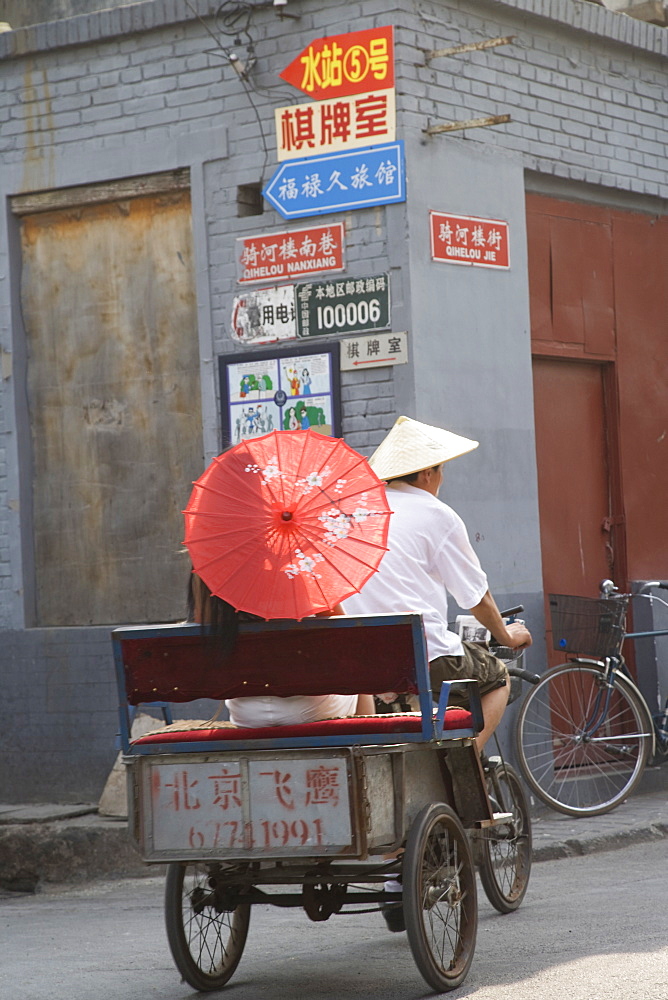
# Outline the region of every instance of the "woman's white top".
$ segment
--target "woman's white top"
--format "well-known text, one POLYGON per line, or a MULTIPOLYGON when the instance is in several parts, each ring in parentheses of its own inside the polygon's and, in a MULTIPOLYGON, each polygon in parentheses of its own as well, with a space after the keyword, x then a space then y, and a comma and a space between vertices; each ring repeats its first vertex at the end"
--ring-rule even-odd
POLYGON ((302 696, 280 697, 273 696, 245 697, 226 700, 225 704, 229 712, 230 721, 238 726, 256 728, 271 726, 291 725, 333 718, 342 718, 354 715, 357 707, 357 695, 325 695, 321 696, 302 696))

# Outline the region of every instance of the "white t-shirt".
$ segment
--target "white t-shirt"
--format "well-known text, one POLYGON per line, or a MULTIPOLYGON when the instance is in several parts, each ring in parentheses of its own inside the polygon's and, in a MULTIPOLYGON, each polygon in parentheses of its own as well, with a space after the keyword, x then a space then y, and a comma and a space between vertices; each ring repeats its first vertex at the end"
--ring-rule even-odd
POLYGON ((357 706, 357 695, 340 695, 306 696, 299 695, 288 697, 266 696, 229 699, 225 702, 229 712, 231 722, 238 726, 256 728, 267 726, 291 725, 333 718, 344 718, 355 714, 357 706))
POLYGON ((462 655, 463 649, 458 635, 447 628, 448 618, 447 590, 462 609, 470 609, 481 601, 488 588, 487 578, 470 543, 465 525, 457 513, 428 492, 403 482, 395 482, 387 486, 387 496, 391 511, 388 540, 389 551, 383 556, 378 569, 369 579, 360 593, 349 598, 343 603, 346 614, 401 613, 422 613, 425 628, 429 662, 442 655, 462 655))

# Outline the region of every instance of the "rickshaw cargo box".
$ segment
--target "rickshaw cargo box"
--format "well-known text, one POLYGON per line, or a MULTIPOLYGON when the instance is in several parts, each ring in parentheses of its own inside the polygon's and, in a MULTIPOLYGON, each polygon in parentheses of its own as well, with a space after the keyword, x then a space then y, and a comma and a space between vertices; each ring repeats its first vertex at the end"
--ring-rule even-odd
POLYGON ((347 854, 352 858, 383 852, 402 840, 404 822, 410 822, 426 801, 442 796, 442 778, 434 754, 417 746, 400 745, 396 748, 376 747, 311 748, 296 750, 166 754, 125 759, 128 766, 129 823, 134 842, 146 862, 194 859, 244 859, 318 857, 347 854))

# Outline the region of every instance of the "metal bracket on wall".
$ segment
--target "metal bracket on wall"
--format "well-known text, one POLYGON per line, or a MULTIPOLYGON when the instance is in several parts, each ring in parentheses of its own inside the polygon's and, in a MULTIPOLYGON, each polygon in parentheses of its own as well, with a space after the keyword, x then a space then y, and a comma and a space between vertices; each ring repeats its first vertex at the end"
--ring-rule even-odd
MULTIPOLYGON (((441 49, 425 50, 425 64, 429 65, 432 59, 448 56, 452 56, 475 51, 480 51, 509 44, 514 40, 515 36, 511 35, 441 49)), ((428 127, 422 130, 425 135, 432 135, 471 128, 492 126, 510 122, 512 117, 508 114, 504 114, 447 123, 428 127)))
POLYGON ((452 122, 438 125, 430 126, 422 130, 425 134, 430 135, 470 128, 489 126, 510 122, 511 118, 510 114, 492 116, 452 122))
POLYGON ((515 37, 514 35, 484 40, 480 42, 464 44, 447 48, 431 50, 425 50, 425 61, 427 64, 433 59, 448 56, 456 55, 468 52, 485 50, 512 43, 515 37))

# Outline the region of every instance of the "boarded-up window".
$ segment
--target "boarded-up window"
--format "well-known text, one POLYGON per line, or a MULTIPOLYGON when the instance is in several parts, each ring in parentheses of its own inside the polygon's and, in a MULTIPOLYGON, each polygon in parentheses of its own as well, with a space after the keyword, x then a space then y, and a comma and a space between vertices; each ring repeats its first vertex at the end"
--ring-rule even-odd
POLYGON ((193 275, 190 197, 186 189, 22 214, 22 305, 28 352, 28 402, 32 439, 32 484, 36 625, 51 626, 170 620, 182 616, 188 565, 182 549, 182 511, 203 462, 198 343, 193 275))

